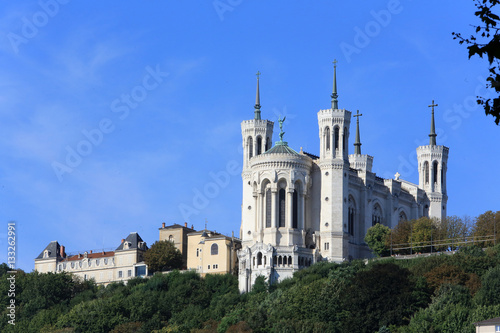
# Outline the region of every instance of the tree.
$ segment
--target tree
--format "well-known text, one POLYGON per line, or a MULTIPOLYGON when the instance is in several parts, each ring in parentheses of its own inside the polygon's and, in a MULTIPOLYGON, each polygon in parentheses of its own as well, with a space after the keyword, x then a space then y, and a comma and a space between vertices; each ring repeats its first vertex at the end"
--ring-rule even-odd
POLYGON ((500 38, 499 29, 497 25, 500 21, 500 17, 493 13, 493 8, 500 3, 500 0, 476 0, 475 4, 477 11, 473 14, 481 20, 482 25, 474 26, 476 35, 472 35, 468 38, 464 38, 460 33, 453 33, 454 39, 458 39, 460 44, 466 43, 469 54, 469 59, 476 54, 482 58, 484 54, 488 57, 490 75, 486 80, 487 82, 486 87, 494 90, 496 97, 492 99, 479 96, 477 102, 484 107, 486 115, 491 115, 495 118, 494 122, 498 125, 500 121, 500 97, 497 96, 500 92, 500 68, 498 67, 500 58, 500 38))
POLYGON ((500 226, 500 210, 495 213, 491 211, 487 211, 477 217, 476 222, 473 228, 473 232, 474 240, 481 246, 493 246, 494 241, 491 239, 498 239, 496 228, 500 226), (489 238, 489 241, 483 242, 485 238, 489 238))
POLYGON ((440 250, 455 250, 461 245, 456 243, 458 242, 465 241, 466 237, 470 236, 470 231, 472 223, 470 217, 466 216, 462 218, 457 216, 449 216, 440 222, 438 229, 438 234, 435 239, 437 243, 442 244, 436 247, 440 250))
POLYGON ((146 252, 144 256, 145 263, 148 265, 148 269, 153 272, 160 271, 176 269, 182 268, 183 262, 182 254, 175 246, 173 242, 166 240, 162 241, 156 241, 146 252))
POLYGON ((364 240, 371 250, 378 256, 387 255, 388 251, 387 243, 387 239, 390 235, 391 231, 389 227, 377 223, 377 224, 373 226, 368 229, 364 240))

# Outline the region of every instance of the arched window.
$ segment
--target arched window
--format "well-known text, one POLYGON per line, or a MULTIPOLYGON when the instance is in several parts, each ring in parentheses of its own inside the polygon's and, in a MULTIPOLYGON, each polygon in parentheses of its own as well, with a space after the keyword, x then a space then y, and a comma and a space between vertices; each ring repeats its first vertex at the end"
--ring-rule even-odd
POLYGON ((293 217, 292 223, 292 227, 297 229, 298 227, 298 193, 296 189, 294 189, 293 196, 293 212, 292 219, 293 217))
POLYGON ((269 136, 268 138, 267 136, 265 149, 266 151, 270 149, 271 145, 271 142, 269 136))
POLYGON ((325 129, 325 138, 326 142, 325 147, 326 145, 326 150, 330 150, 330 129, 331 128, 327 127, 325 129))
POLYGON ((215 243, 211 245, 211 255, 218 255, 218 245, 215 243))
POLYGON ((339 147, 339 128, 337 127, 335 127, 334 131, 335 149, 338 149, 339 147))
POLYGON ((425 184, 428 184, 429 182, 429 165, 428 161, 425 161, 424 164, 424 170, 425 184))
POLYGON ((281 188, 279 191, 279 227, 285 227, 286 205, 285 203, 286 197, 285 189, 281 188))
POLYGON ((260 252, 258 252, 257 257, 257 266, 262 265, 262 253, 260 252))
POLYGON ((266 228, 270 228, 271 227, 272 215, 272 195, 270 187, 265 190, 265 211, 266 217, 265 215, 266 223, 266 228))
POLYGON ((343 137, 343 151, 344 153, 347 149, 347 127, 344 128, 343 137))
POLYGON ((262 152, 262 139, 259 135, 257 138, 257 139, 256 156, 261 154, 262 152))
POLYGON ((253 141, 252 137, 248 137, 248 152, 249 156, 248 154, 249 159, 253 157, 253 141))
POLYGON ((278 259, 278 265, 282 265, 283 263, 283 261, 282 256, 279 256, 278 259))
POLYGON ((442 163, 441 170, 441 184, 444 185, 444 175, 445 163, 442 163))
POLYGON ((199 248, 197 248, 196 252, 196 256, 199 257, 199 248))
POLYGON ((438 163, 439 162, 435 161, 433 163, 433 173, 434 183, 437 183, 438 181, 437 177, 438 175, 438 163))
POLYGON ((406 213, 403 211, 402 210, 399 214, 399 222, 403 221, 407 221, 408 220, 407 217, 406 213))
POLYGON ((372 214, 372 226, 376 225, 377 223, 382 224, 382 213, 381 208, 378 203, 374 206, 372 214))
POLYGON ((169 235, 168 241, 169 240, 170 242, 174 242, 174 238, 173 235, 169 235))
POLYGON ((288 265, 292 265, 292 258, 290 255, 288 258, 288 265))
POLYGON ((49 251, 48 250, 44 250, 43 258, 48 258, 49 256, 49 251))
POLYGON ((267 264, 267 258, 265 255, 263 258, 263 265, 266 266, 267 264))
POLYGON ((355 208, 355 204, 354 199, 350 196, 348 202, 349 205, 348 210, 348 233, 353 236, 354 234, 354 226, 355 208))

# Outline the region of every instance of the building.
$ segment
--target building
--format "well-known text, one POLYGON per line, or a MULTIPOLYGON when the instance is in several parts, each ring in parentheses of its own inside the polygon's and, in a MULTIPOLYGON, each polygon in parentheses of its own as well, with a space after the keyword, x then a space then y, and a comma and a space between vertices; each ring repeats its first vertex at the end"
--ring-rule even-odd
POLYGON ((187 235, 188 241, 188 245, 187 268, 197 271, 202 276, 209 274, 224 274, 228 273, 237 274, 238 262, 237 252, 241 247, 241 241, 236 237, 229 237, 206 229, 201 231, 192 232, 187 235))
POLYGON ((361 153, 359 122, 360 114, 339 108, 335 64, 330 108, 317 112, 319 136, 319 156, 294 150, 283 139, 283 119, 279 119, 280 139, 271 147, 274 125, 273 121, 261 119, 259 80, 258 72, 254 119, 244 120, 241 124, 243 151, 244 155, 242 175, 243 187, 241 233, 242 249, 239 253, 239 287, 242 292, 249 291, 258 276, 263 275, 272 283, 292 276, 294 272, 320 260, 339 262, 350 259, 371 257, 371 253, 364 242, 366 231, 373 225, 379 223, 394 228, 400 220, 414 219, 425 216, 443 219, 446 215, 447 194, 446 189, 446 179, 448 147, 437 145, 434 121, 434 102, 431 106, 432 112, 429 145, 417 147, 419 185, 403 180, 397 172, 394 179, 383 179, 372 172, 373 156, 361 153), (356 117, 356 130, 353 155, 349 153, 349 142, 351 130, 351 117, 356 117))
POLYGON ((79 277, 84 280, 94 279, 97 284, 108 284, 112 282, 125 281, 134 277, 147 275, 147 267, 143 260, 144 252, 148 249, 146 244, 136 232, 129 234, 127 238, 122 240, 119 246, 113 251, 105 251, 97 252, 91 251, 70 255, 65 254, 65 248, 56 241, 52 241, 35 260, 35 270, 41 273, 55 272, 69 272, 79 277))
POLYGON ((476 333, 499 333, 500 331, 500 317, 499 317, 479 322, 474 323, 474 324, 476 328, 476 333))
POLYGON ((183 267, 187 267, 188 245, 188 234, 195 231, 192 225, 189 229, 185 221, 184 226, 177 224, 167 226, 163 222, 161 228, 159 228, 159 241, 167 240, 173 242, 176 248, 181 252, 183 259, 183 267))

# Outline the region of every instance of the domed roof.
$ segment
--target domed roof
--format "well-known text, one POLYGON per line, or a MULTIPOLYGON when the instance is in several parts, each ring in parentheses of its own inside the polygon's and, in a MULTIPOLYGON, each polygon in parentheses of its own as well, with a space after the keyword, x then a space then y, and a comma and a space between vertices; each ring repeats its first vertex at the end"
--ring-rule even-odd
POLYGON ((279 141, 275 143, 275 144, 272 148, 265 152, 264 154, 283 154, 298 155, 300 154, 288 146, 287 142, 279 141))

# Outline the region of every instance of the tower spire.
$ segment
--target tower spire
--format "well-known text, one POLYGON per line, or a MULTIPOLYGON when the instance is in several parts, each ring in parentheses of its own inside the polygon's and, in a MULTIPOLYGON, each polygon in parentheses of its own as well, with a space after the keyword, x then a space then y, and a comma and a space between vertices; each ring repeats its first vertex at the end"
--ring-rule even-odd
POLYGON ((362 145, 360 141, 359 121, 359 117, 363 115, 361 114, 359 114, 359 110, 357 110, 357 114, 352 117, 357 117, 356 126, 356 136, 354 145, 355 147, 355 154, 357 155, 361 155, 361 145, 362 145))
POLYGON ((260 106, 261 108, 260 101, 260 97, 259 80, 259 76, 262 74, 258 71, 256 74, 257 78, 256 98, 256 103, 254 107, 255 109, 255 115, 254 119, 257 120, 261 120, 261 115, 260 106))
POLYGON ((434 107, 439 105, 434 103, 434 100, 432 100, 432 104, 428 106, 431 107, 432 112, 431 125, 431 131, 429 135, 430 139, 430 141, 429 145, 434 146, 436 145, 436 139, 437 133, 436 135, 435 130, 434 111, 434 107))
POLYGON ((332 102, 332 109, 338 109, 338 102, 337 98, 338 96, 337 92, 336 75, 336 65, 338 61, 335 59, 333 62, 334 66, 333 85, 332 96, 331 94, 332 102))

